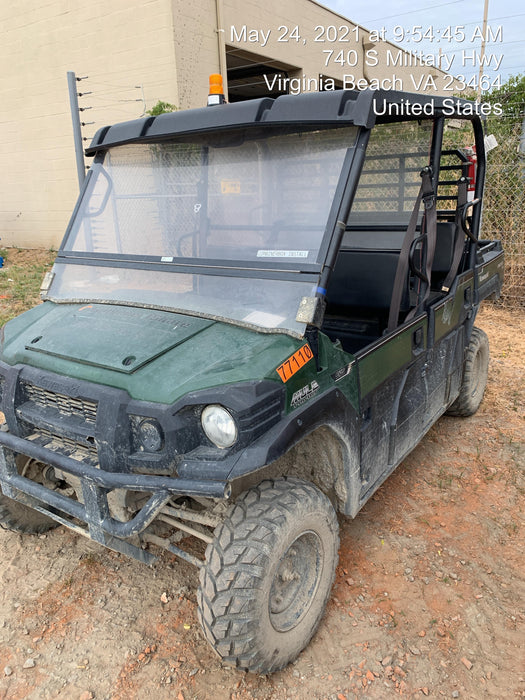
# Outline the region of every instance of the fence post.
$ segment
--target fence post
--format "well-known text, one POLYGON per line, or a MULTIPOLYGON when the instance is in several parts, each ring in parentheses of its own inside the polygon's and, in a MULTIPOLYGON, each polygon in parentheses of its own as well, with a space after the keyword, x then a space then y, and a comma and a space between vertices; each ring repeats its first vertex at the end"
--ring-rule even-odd
POLYGON ((70 106, 72 120, 74 140, 76 160, 77 173, 79 184, 81 190, 85 177, 85 166, 82 141, 81 126, 80 122, 78 101, 77 94, 76 76, 74 72, 68 70, 67 76, 70 106))

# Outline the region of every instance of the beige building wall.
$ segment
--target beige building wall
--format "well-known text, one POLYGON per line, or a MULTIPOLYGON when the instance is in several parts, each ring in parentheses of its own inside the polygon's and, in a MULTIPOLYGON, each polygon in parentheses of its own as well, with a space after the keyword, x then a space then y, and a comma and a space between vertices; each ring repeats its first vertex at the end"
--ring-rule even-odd
POLYGON ((0 246, 41 247, 57 247, 61 240, 78 194, 78 182, 66 74, 69 69, 89 78, 77 83, 80 92, 88 91, 93 93, 79 99, 79 104, 94 107, 81 113, 84 121, 97 123, 83 128, 84 137, 91 137, 97 128, 112 122, 135 118, 143 113, 142 93, 135 85, 143 85, 146 103, 149 108, 160 98, 174 103, 178 101, 176 66, 172 29, 172 10, 170 0, 56 0, 43 3, 36 0, 26 0, 21 2, 3 3, 0 12, 0 63, 2 70, 0 95, 0 246))
MULTIPOLYGON (((177 77, 179 93, 179 99, 177 106, 181 109, 187 109, 206 105, 208 92, 208 78, 210 73, 220 72, 219 55, 219 48, 217 28, 217 0, 200 0, 196 2, 188 2, 184 0, 171 0, 173 11, 173 34, 177 65, 177 77)), ((245 16, 250 13, 245 9, 242 14, 245 16)))
MULTIPOLYGON (((226 72, 227 53, 241 65, 247 51, 253 59, 278 67, 286 66, 289 76, 330 77, 342 80, 345 73, 371 79, 393 73, 383 65, 363 71, 363 51, 374 48, 383 53, 389 47, 370 43, 367 31, 360 29, 357 43, 353 31, 344 47, 361 52, 358 68, 324 65, 323 49, 340 50, 344 45, 314 42, 316 25, 356 25, 312 0, 201 0, 192 3, 185 0, 80 0, 22 0, 16 3, 3 3, 0 12, 0 60, 3 67, 0 88, 0 246, 49 247, 59 246, 78 193, 75 153, 66 77, 68 69, 88 78, 77 83, 79 92, 91 92, 79 98, 80 106, 93 108, 81 113, 84 122, 96 122, 82 128, 88 142, 98 128, 108 124, 140 117, 161 98, 183 109, 206 105, 209 72, 226 72), (268 46, 232 39, 231 26, 272 31, 268 46), (304 41, 277 42, 280 24, 292 28, 298 24, 304 41)), ((429 68, 396 68, 394 72, 404 77, 432 72, 429 68)), ((439 82, 444 74, 433 71, 439 82)))
MULTIPOLYGON (((431 74, 435 77, 437 91, 442 92, 445 73, 432 67, 422 66, 388 67, 386 54, 389 50, 397 55, 399 47, 384 41, 371 41, 369 30, 311 0, 266 0, 262 2, 255 0, 218 0, 224 7, 225 41, 227 45, 253 52, 265 57, 297 66, 294 76, 312 78, 322 75, 343 81, 345 75, 353 75, 356 79, 367 80, 390 77, 393 73, 403 81, 405 90, 415 91, 410 75, 418 81, 421 76, 431 74), (249 29, 272 29, 267 47, 262 48, 256 43, 232 41, 230 28, 233 24, 238 30, 245 23, 249 29), (342 51, 354 50, 360 54, 357 67, 343 66, 333 60, 342 51), (291 32, 295 26, 299 26, 301 41, 278 42, 277 38, 285 32, 279 26, 287 26, 291 32), (365 51, 378 51, 378 66, 365 66, 365 51), (315 27, 335 27, 335 37, 344 41, 328 42, 334 32, 326 33, 315 27), (322 50, 333 50, 329 65, 325 67, 325 61, 330 57, 322 50)), ((385 89, 400 89, 395 86, 385 85, 385 89)), ((369 62, 373 63, 373 55, 369 54, 369 62)))

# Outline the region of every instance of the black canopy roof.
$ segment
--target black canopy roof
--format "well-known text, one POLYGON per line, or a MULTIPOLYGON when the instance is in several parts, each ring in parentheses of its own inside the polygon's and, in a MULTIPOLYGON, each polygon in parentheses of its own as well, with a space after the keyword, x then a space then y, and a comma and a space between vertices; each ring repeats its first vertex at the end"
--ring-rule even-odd
POLYGON ((347 124, 371 128, 376 122, 423 118, 427 115, 436 116, 445 113, 447 117, 475 119, 479 118, 472 112, 473 103, 455 98, 395 91, 375 90, 339 90, 333 91, 303 93, 298 95, 285 95, 275 98, 265 98, 169 113, 120 123, 98 129, 85 155, 91 156, 112 146, 137 142, 158 141, 184 135, 254 126, 331 126, 347 124), (386 116, 376 115, 378 104, 383 112, 387 105, 387 111, 395 113, 386 116), (422 105, 418 116, 413 113, 413 105, 422 105), (409 101, 411 108, 407 110, 402 108, 409 101))

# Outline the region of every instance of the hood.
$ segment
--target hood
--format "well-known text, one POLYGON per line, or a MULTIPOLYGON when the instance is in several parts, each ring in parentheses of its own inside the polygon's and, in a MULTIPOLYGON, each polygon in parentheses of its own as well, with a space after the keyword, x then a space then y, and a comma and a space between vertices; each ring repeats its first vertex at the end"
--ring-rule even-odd
POLYGON ((199 333, 215 322, 209 320, 154 310, 131 307, 90 304, 81 306, 69 307, 69 313, 64 317, 61 313, 57 319, 52 314, 45 326, 38 329, 38 334, 31 338, 26 337, 25 350, 31 353, 40 353, 85 364, 130 374, 161 355, 199 333))
POLYGON ((282 334, 261 333, 222 322, 172 312, 134 307, 100 304, 57 304, 47 301, 7 323, 1 333, 0 360, 10 365, 23 364, 71 377, 126 390, 132 398, 161 403, 172 403, 189 392, 239 382, 264 379, 280 380, 275 368, 301 345, 301 341, 282 334))

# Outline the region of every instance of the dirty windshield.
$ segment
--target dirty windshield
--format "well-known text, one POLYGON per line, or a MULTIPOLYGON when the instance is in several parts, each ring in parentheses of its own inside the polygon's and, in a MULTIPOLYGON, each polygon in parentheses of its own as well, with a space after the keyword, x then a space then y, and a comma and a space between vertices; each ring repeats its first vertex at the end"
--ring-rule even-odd
POLYGON ((345 156, 355 142, 357 133, 355 126, 298 133, 233 131, 174 142, 116 146, 92 166, 88 185, 63 245, 48 298, 152 305, 229 319, 268 328, 302 331, 295 318, 301 297, 312 295, 312 281, 305 282, 305 275, 295 274, 285 281, 257 271, 271 269, 312 272, 318 257, 345 156))

